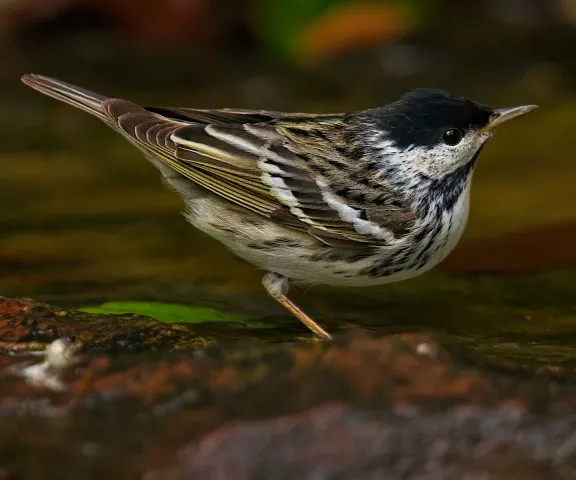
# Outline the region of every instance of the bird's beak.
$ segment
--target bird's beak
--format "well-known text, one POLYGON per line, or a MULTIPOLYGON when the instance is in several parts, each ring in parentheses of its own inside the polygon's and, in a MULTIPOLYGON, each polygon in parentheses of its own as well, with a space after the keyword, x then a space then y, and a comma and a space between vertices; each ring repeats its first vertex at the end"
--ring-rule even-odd
POLYGON ((489 123, 483 130, 492 131, 496 127, 503 123, 521 116, 537 108, 537 105, 525 105, 523 106, 519 106, 494 110, 489 123))

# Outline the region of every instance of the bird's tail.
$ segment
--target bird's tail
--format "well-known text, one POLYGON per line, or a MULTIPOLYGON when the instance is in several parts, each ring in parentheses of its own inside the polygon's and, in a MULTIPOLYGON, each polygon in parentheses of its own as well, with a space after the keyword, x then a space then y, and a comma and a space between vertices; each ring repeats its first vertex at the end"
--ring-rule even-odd
POLYGON ((107 97, 53 78, 35 74, 27 74, 20 77, 23 83, 42 93, 81 109, 98 117, 104 121, 108 118, 104 109, 104 103, 107 97))

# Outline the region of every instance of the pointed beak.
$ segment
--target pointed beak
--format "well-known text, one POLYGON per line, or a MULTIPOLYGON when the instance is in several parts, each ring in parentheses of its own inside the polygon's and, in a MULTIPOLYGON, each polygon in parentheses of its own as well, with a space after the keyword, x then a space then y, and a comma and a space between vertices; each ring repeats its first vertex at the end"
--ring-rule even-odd
POLYGON ((510 120, 514 119, 523 115, 539 107, 536 105, 525 105, 521 106, 499 109, 494 110, 489 123, 484 129, 488 131, 492 131, 496 127, 510 120))

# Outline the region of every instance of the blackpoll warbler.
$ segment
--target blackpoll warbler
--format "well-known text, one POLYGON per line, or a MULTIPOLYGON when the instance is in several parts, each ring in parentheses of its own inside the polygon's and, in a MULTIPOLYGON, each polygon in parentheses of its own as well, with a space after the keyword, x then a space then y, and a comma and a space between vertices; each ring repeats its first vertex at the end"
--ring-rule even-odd
POLYGON ((379 285, 418 276, 443 260, 458 242, 467 221, 471 178, 478 155, 497 125, 535 109, 533 105, 496 109, 441 91, 420 89, 410 92, 399 101, 383 107, 347 114, 310 114, 249 110, 204 110, 184 108, 148 108, 120 99, 109 98, 57 80, 33 74, 22 77, 24 83, 39 91, 95 115, 132 142, 160 170, 168 184, 183 198, 187 208, 185 215, 189 222, 226 245, 236 254, 267 272, 262 280, 267 292, 323 339, 331 336, 287 297, 289 282, 354 286, 379 285))

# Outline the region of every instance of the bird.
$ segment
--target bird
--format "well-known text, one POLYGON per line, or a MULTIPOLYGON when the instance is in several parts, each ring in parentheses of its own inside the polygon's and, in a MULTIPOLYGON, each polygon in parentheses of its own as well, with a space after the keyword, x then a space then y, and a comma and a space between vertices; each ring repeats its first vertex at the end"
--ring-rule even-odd
POLYGON ((328 340, 333 337, 288 296, 290 285, 374 286, 405 280, 422 274, 441 262, 456 246, 467 224, 472 176, 480 153, 498 126, 536 109, 536 104, 496 109, 446 91, 422 88, 410 91, 396 101, 379 107, 348 113, 295 113, 260 110, 147 107, 122 99, 107 97, 62 81, 37 74, 22 75, 22 82, 40 92, 94 115, 137 147, 160 172, 166 184, 183 198, 186 221, 225 245, 233 253, 264 271, 262 283, 267 292, 321 339, 328 340))

